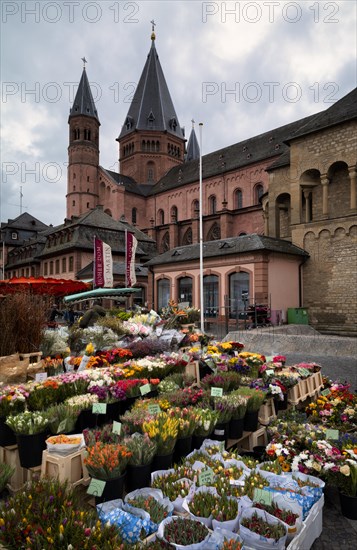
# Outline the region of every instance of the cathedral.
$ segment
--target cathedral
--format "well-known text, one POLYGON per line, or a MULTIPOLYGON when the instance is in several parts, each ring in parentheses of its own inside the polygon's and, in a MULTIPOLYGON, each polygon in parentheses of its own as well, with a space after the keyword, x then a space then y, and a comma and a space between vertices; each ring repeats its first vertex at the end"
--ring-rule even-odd
MULTIPOLYGON (((141 289, 140 302, 156 309, 164 307, 170 299, 199 306, 200 294, 199 243, 199 214, 201 205, 204 248, 203 303, 206 318, 218 319, 228 315, 234 318, 246 307, 245 300, 268 309, 271 320, 288 321, 288 310, 307 311, 309 323, 321 331, 342 334, 357 334, 356 212, 357 88, 323 111, 205 155, 202 159, 202 202, 200 206, 199 161, 200 152, 194 124, 187 140, 173 103, 156 48, 156 37, 153 30, 148 55, 133 98, 118 137, 119 173, 100 166, 100 117, 93 99, 85 65, 69 117, 68 173, 66 201, 66 218, 62 226, 43 228, 28 240, 7 244, 6 276, 31 274, 67 278, 91 279, 93 272, 93 236, 97 235, 112 246, 115 283, 123 286, 124 234, 126 228, 136 234, 139 244, 137 256, 138 285, 141 289)), ((2 224, 3 234, 12 232, 14 219, 2 224)))

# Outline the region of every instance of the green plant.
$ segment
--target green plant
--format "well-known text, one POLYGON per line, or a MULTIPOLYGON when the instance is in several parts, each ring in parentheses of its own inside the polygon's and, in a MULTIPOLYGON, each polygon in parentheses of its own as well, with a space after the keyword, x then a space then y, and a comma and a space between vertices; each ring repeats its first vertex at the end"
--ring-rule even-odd
POLYGON ((252 388, 243 387, 238 389, 236 393, 239 395, 245 396, 248 398, 247 405, 247 412, 255 412, 259 410, 264 401, 266 397, 266 393, 260 390, 252 388))
POLYGON ((76 421, 79 415, 80 411, 77 409, 75 409, 66 403, 61 403, 48 408, 46 412, 47 412, 49 419, 49 426, 52 434, 67 433, 73 431, 75 427, 76 421))
POLYGON ((201 523, 201 522, 185 518, 176 517, 164 526, 164 537, 167 542, 184 546, 201 542, 208 536, 209 532, 206 526, 201 523))
POLYGON ((7 483, 14 473, 15 472, 15 468, 8 464, 2 463, 0 463, 0 493, 3 491, 6 486, 7 483))
POLYGON ((129 464, 133 466, 139 466, 146 465, 151 463, 157 451, 157 445, 155 441, 151 440, 147 434, 135 433, 129 438, 125 438, 123 442, 131 453, 131 457, 129 459, 129 464))

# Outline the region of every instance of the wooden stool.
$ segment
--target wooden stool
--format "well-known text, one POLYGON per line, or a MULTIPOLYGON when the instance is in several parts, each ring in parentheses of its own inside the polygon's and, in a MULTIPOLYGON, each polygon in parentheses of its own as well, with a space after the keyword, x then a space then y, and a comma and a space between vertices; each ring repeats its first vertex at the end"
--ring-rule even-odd
POLYGON ((68 481, 73 487, 81 484, 85 484, 89 483, 90 479, 86 466, 84 464, 84 449, 83 449, 66 456, 50 453, 46 450, 43 451, 42 465, 41 470, 41 478, 46 477, 58 477, 59 481, 68 481))
POLYGON ((13 475, 10 479, 7 485, 8 489, 12 492, 15 492, 22 488, 27 479, 26 469, 21 468, 17 444, 12 446, 0 447, 0 461, 13 467, 15 471, 13 475))

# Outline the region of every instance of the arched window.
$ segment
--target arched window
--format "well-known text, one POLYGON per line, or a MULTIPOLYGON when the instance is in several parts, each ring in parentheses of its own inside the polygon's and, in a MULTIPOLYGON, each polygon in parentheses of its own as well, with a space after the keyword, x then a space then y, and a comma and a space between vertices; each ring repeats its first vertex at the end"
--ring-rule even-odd
POLYGON ((198 218, 199 216, 199 202, 198 200, 194 200, 192 203, 192 210, 191 215, 193 219, 198 218))
POLYGON ((178 211, 176 206, 172 206, 171 209, 171 222, 174 223, 178 221, 178 211))
POLYGON ((135 208, 132 208, 132 224, 136 224, 137 222, 137 208, 133 207, 135 208))
POLYGON ((229 275, 229 289, 230 311, 230 317, 235 318, 244 318, 244 310, 247 306, 250 301, 245 299, 249 297, 250 288, 249 281, 249 274, 246 272, 237 272, 229 275))
POLYGON ((241 189, 236 189, 234 195, 234 208, 237 209, 241 209, 243 206, 243 194, 241 189))
POLYGON ((192 244, 192 229, 190 228, 188 228, 184 235, 182 240, 182 244, 183 246, 192 244))
POLYGON ((263 185, 259 184, 258 183, 255 187, 255 194, 254 201, 255 199, 255 204, 259 204, 261 198, 264 193, 263 185))
POLYGON ((146 145, 145 140, 142 140, 142 143, 141 148, 144 153, 146 150, 146 145))
POLYGON ((160 209, 157 214, 158 220, 158 224, 160 225, 164 225, 165 221, 164 220, 164 211, 161 209, 160 209))
POLYGON ((167 307, 167 306, 170 299, 170 280, 165 278, 163 279, 159 279, 157 282, 157 305, 159 312, 162 308, 167 307))
POLYGON ((214 275, 210 275, 208 276, 204 276, 203 281, 204 307, 205 316, 210 317, 217 317, 219 314, 219 281, 218 276, 214 275))
POLYGON ((178 303, 185 302, 189 304, 190 306, 192 303, 192 278, 190 277, 181 277, 178 281, 178 295, 177 299, 178 303))
POLYGON ((218 240, 221 238, 221 234, 220 227, 218 223, 214 223, 208 232, 207 236, 207 240, 210 241, 214 240, 218 240))
POLYGON ((217 210, 217 206, 216 197, 215 195, 211 195, 209 198, 209 213, 212 214, 216 214, 217 210))

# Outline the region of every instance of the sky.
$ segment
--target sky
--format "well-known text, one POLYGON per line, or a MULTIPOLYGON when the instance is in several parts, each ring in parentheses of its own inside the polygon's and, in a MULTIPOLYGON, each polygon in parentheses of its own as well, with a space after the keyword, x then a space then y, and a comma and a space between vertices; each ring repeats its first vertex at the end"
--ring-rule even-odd
POLYGON ((198 124, 202 123, 202 150, 205 154, 326 109, 356 87, 356 2, 350 0, 322 1, 306 0, 294 1, 282 0, 221 2, 215 1, 128 1, 124 0, 11 1, 2 0, 1 7, 1 156, 0 220, 7 221, 26 211, 45 223, 56 225, 63 223, 66 213, 68 115, 82 71, 84 56, 87 61, 86 68, 100 119, 100 164, 105 168, 118 171, 118 137, 151 45, 152 19, 155 23, 156 47, 180 124, 189 138, 193 119, 198 137, 198 124))

